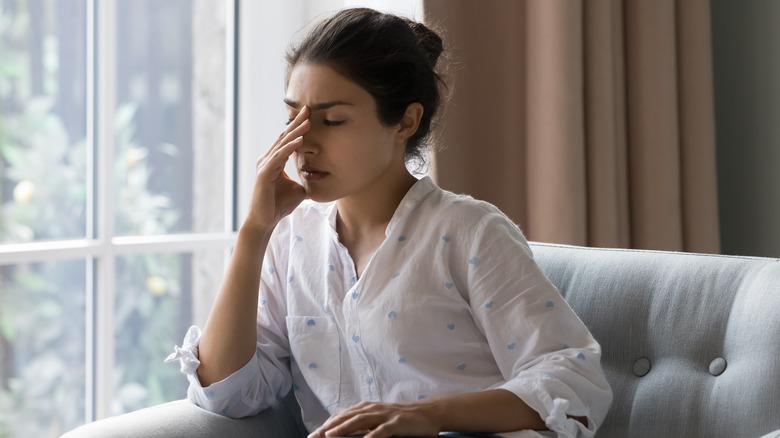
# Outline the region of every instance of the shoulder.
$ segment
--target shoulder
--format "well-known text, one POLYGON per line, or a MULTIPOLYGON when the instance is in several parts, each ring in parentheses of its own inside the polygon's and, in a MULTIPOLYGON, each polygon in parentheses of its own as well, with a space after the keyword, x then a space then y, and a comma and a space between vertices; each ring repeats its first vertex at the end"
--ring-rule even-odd
POLYGON ((460 235, 461 239, 471 245, 488 246, 498 246, 510 248, 520 247, 526 252, 531 253, 527 241, 519 226, 515 223, 495 205, 483 200, 476 199, 468 195, 454 193, 438 188, 431 195, 428 200, 429 206, 430 222, 434 222, 451 230, 460 235))
POLYGON ((503 224, 510 225, 516 228, 516 225, 496 206, 486 201, 473 198, 472 196, 464 194, 458 194, 439 188, 432 193, 430 201, 433 210, 444 220, 461 224, 465 227, 469 227, 474 231, 479 228, 483 228, 490 223, 503 224))

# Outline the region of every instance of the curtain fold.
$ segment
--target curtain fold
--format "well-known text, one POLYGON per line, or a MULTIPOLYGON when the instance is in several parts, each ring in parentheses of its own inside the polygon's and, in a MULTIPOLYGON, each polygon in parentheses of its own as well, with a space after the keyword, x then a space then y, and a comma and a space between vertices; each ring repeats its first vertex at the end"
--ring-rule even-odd
POLYGON ((660 0, 652 2, 621 0, 497 0, 483 3, 465 0, 424 0, 425 20, 443 30, 455 63, 451 71, 452 93, 439 136, 444 148, 435 154, 433 174, 440 186, 493 202, 520 224, 529 239, 579 245, 715 252, 719 250, 709 14, 708 0, 660 0))

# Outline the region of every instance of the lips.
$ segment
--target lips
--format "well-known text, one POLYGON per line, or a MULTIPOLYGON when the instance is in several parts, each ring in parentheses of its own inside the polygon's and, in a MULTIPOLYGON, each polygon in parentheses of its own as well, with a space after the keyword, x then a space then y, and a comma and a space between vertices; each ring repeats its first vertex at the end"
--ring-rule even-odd
POLYGON ((329 173, 315 167, 306 165, 300 167, 300 173, 302 178, 308 181, 318 181, 324 178, 329 175, 329 173))

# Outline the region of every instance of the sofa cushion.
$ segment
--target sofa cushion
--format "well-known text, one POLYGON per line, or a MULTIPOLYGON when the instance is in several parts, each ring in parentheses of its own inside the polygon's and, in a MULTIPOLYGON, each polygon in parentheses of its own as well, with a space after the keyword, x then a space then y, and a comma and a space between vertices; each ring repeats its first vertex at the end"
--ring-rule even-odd
POLYGON ((614 392, 612 408, 600 430, 599 437, 657 437, 661 436, 756 437, 780 429, 780 260, 667 252, 589 248, 533 243, 532 248, 538 263, 601 344, 603 367, 614 392))

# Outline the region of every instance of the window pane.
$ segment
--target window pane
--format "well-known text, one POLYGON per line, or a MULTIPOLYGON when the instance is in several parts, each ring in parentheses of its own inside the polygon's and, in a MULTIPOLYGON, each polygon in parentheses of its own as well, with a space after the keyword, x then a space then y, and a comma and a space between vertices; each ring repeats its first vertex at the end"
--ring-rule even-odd
POLYGON ((148 254, 119 257, 117 263, 117 291, 115 312, 116 338, 116 383, 112 412, 116 414, 186 397, 187 378, 180 372, 177 364, 164 364, 164 358, 173 351, 173 344, 180 345, 189 325, 196 324, 202 327, 222 277, 224 260, 223 251, 205 251, 192 254, 148 254))
POLYGON ((118 104, 116 117, 117 161, 117 233, 121 235, 224 231, 225 153, 225 25, 226 8, 224 1, 158 0, 118 1, 117 19, 117 72, 116 85, 118 104))
POLYGON ((0 437, 56 437, 84 422, 85 402, 85 260, 76 260, 0 267, 0 437))
POLYGON ((85 141, 86 135, 86 24, 85 0, 35 1, 1 0, 0 8, 0 244, 80 237, 85 237, 86 163, 85 141))

